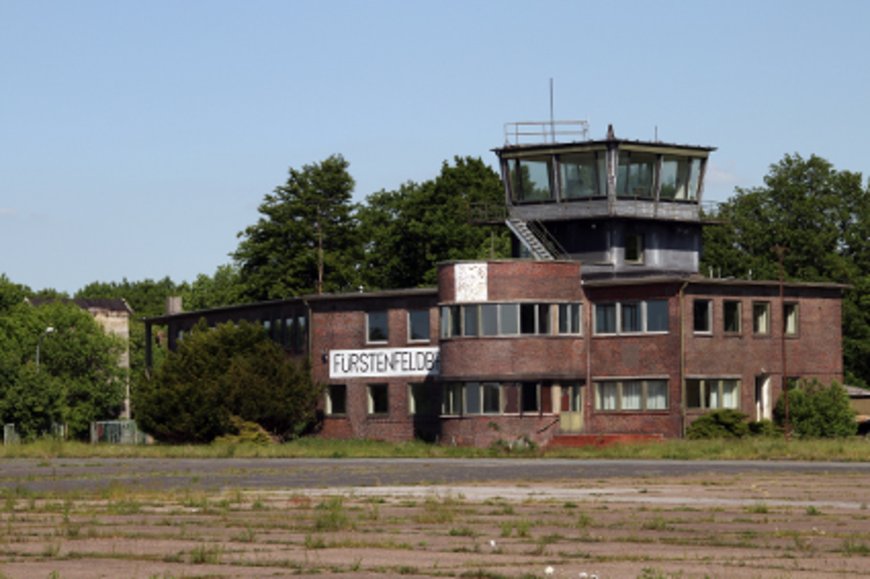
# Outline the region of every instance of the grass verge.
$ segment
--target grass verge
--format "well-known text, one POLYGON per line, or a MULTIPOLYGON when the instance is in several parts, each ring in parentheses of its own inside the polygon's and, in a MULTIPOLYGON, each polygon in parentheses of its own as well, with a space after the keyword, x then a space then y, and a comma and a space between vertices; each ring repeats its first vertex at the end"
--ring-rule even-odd
POLYGON ((127 446, 102 444, 92 445, 84 443, 49 439, 23 444, 0 447, 0 458, 226 458, 230 457, 249 458, 472 458, 496 457, 604 459, 749 460, 870 461, 870 440, 857 437, 842 439, 792 440, 759 437, 736 440, 675 440, 614 445, 599 447, 506 450, 500 447, 486 449, 427 444, 422 442, 390 443, 367 440, 328 440, 316 438, 305 438, 283 444, 268 445, 246 444, 175 445, 127 446))

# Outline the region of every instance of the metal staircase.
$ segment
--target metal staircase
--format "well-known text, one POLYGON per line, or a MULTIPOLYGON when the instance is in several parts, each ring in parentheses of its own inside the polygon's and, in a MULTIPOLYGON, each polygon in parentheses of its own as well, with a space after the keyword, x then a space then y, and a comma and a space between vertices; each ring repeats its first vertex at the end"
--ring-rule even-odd
POLYGON ((556 239, 552 237, 543 225, 537 222, 528 222, 518 219, 508 219, 504 222, 510 230, 528 251, 535 260, 549 260, 564 259, 567 255, 556 239))

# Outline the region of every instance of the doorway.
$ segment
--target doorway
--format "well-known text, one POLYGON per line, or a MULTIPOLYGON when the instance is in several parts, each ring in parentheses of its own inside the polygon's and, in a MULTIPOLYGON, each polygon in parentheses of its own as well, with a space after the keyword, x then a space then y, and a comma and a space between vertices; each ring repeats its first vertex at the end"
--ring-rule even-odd
POLYGON ((562 390, 560 416, 560 428, 563 433, 578 433, 583 431, 583 406, 584 390, 581 384, 576 382, 562 384, 562 390))
POLYGON ((771 420, 772 418, 771 398, 770 394, 771 386, 771 380, 769 375, 758 375, 755 379, 755 397, 756 419, 760 421, 764 419, 771 420))

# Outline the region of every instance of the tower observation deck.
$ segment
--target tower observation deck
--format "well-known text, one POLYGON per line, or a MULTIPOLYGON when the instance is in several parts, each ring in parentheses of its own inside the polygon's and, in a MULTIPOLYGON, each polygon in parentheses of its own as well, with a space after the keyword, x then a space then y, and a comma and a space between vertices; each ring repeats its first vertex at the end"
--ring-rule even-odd
MULTIPOLYGON (((647 275, 697 273, 701 246, 701 207, 705 170, 712 147, 619 139, 610 126, 605 139, 556 142, 555 124, 538 123, 542 129, 538 143, 520 143, 518 139, 494 151, 499 158, 508 216, 507 225, 514 234, 514 256, 541 259, 574 259, 583 261, 585 277, 617 277, 647 275)), ((506 137, 522 135, 527 141, 531 132, 506 129, 506 137)), ((562 133, 585 135, 585 123, 574 131, 564 131, 564 122, 559 124, 562 133)), ((520 123, 524 128, 531 123, 520 123)))

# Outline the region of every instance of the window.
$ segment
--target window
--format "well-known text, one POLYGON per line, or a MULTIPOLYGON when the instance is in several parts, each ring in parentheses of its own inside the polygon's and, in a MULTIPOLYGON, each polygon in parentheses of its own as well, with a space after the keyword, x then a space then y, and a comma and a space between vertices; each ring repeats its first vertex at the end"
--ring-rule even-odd
POLYGON ((500 331, 501 335, 515 335, 519 333, 519 304, 499 304, 499 313, 500 331))
POLYGON ((539 391, 538 384, 533 382, 525 382, 521 384, 521 407, 520 409, 522 413, 536 413, 540 411, 539 396, 539 391))
POLYGON ((497 414, 501 413, 501 396, 500 398, 501 389, 499 383, 485 383, 481 385, 483 406, 482 410, 484 414, 497 414))
POLYGON ((541 335, 550 335, 550 314, 551 308, 549 304, 536 304, 537 322, 537 333, 541 335))
POLYGON ((626 333, 637 333, 642 331, 641 322, 641 306, 640 302, 632 302, 628 303, 620 303, 621 315, 621 332, 626 333))
POLYGON ((646 332, 668 332, 669 327, 668 318, 668 304, 667 300, 651 300, 646 302, 646 332))
POLYGON ((668 406, 668 383, 666 379, 628 379, 624 380, 607 380, 595 382, 595 409, 603 411, 643 411, 666 410, 668 406))
POLYGON ((570 303, 568 304, 559 304, 558 309, 559 322, 558 329, 559 334, 581 334, 581 319, 580 317, 581 305, 577 303, 570 303))
POLYGON ((325 415, 342 415, 346 414, 346 385, 338 385, 332 384, 327 386, 325 405, 325 415))
POLYGON ((300 353, 304 352, 306 350, 308 334, 307 333, 307 318, 303 315, 296 315, 294 339, 295 340, 294 347, 295 352, 300 353))
POLYGON ((668 332, 668 300, 651 300, 649 301, 637 301, 595 304, 594 333, 598 335, 615 334, 661 333, 668 332))
POLYGON ((627 263, 640 264, 644 263, 644 238, 642 234, 632 233, 627 233, 625 236, 624 261, 627 263))
MULTIPOLYGON (((441 306, 441 338, 447 338, 459 336, 466 337, 493 336, 541 335, 551 335, 554 329, 556 311, 553 304, 527 303, 484 303, 459 306, 441 306)), ((560 324, 567 324, 567 329, 559 333, 580 333, 579 304, 568 304, 569 308, 563 308, 563 320, 560 324)))
POLYGON ((617 193, 618 197, 639 198, 653 198, 653 178, 656 159, 653 154, 620 151, 617 176, 617 193))
POLYGON ((539 159, 519 159, 510 161, 511 167, 511 187, 514 201, 522 202, 533 202, 548 201, 552 200, 551 177, 551 169, 548 157, 539 159))
POLYGON ((753 331, 755 334, 764 335, 769 334, 770 328, 770 306, 769 302, 753 302, 753 331))
POLYGON ((693 303, 693 331, 697 333, 711 333, 712 329, 712 303, 710 300, 700 299, 695 299, 693 303))
POLYGON ((498 335, 498 304, 483 304, 481 307, 481 328, 483 336, 494 336, 498 335))
POLYGON ((535 304, 520 304, 520 332, 523 334, 534 334, 536 331, 536 325, 535 321, 536 309, 535 304))
POLYGON ((451 332, 451 307, 447 306, 441 306, 440 329, 440 338, 448 338, 452 335, 451 332))
POLYGON ((673 157, 664 156, 662 160, 660 176, 660 200, 694 200, 697 196, 698 185, 700 177, 701 159, 697 158, 673 157))
POLYGON ((476 382, 470 382, 465 384, 464 393, 464 414, 481 414, 481 398, 480 383, 476 382))
POLYGON ((371 343, 388 342, 388 320, 386 311, 374 311, 367 313, 367 341, 371 343))
POLYGON ((784 325, 784 334, 790 336, 795 336, 798 334, 799 324, 799 308, 797 303, 785 303, 783 307, 784 325))
POLYGON ((449 383, 444 385, 443 389, 442 406, 442 415, 460 415, 462 412, 462 385, 459 383, 449 383))
POLYGON ((413 383, 408 385, 409 394, 408 398, 409 402, 409 414, 414 415, 436 415, 437 403, 437 390, 434 390, 432 385, 424 383, 413 383))
POLYGON ((368 402, 368 414, 389 414, 388 388, 388 384, 371 384, 367 386, 368 402))
POLYGON ((559 162, 562 192, 562 198, 570 200, 601 196, 606 194, 604 154, 591 152, 561 156, 559 162))
POLYGON ((723 301, 723 330, 727 333, 741 333, 741 306, 740 302, 734 301, 723 301))
POLYGON ((739 391, 740 381, 736 379, 686 379, 686 408, 703 409, 719 409, 726 408, 739 409, 739 391))
POLYGON ((293 318, 284 318, 284 337, 283 344, 284 342, 284 347, 288 349, 292 348, 296 341, 295 334, 296 328, 293 324, 293 318))
POLYGON ((430 327, 429 310, 423 309, 418 310, 409 310, 408 315, 409 341, 430 341, 430 327))
POLYGON ((474 305, 475 306, 462 306, 463 314, 463 336, 478 336, 478 306, 474 305))
POLYGON ((603 303, 595 305, 595 334, 611 334, 616 333, 616 303, 603 303))

